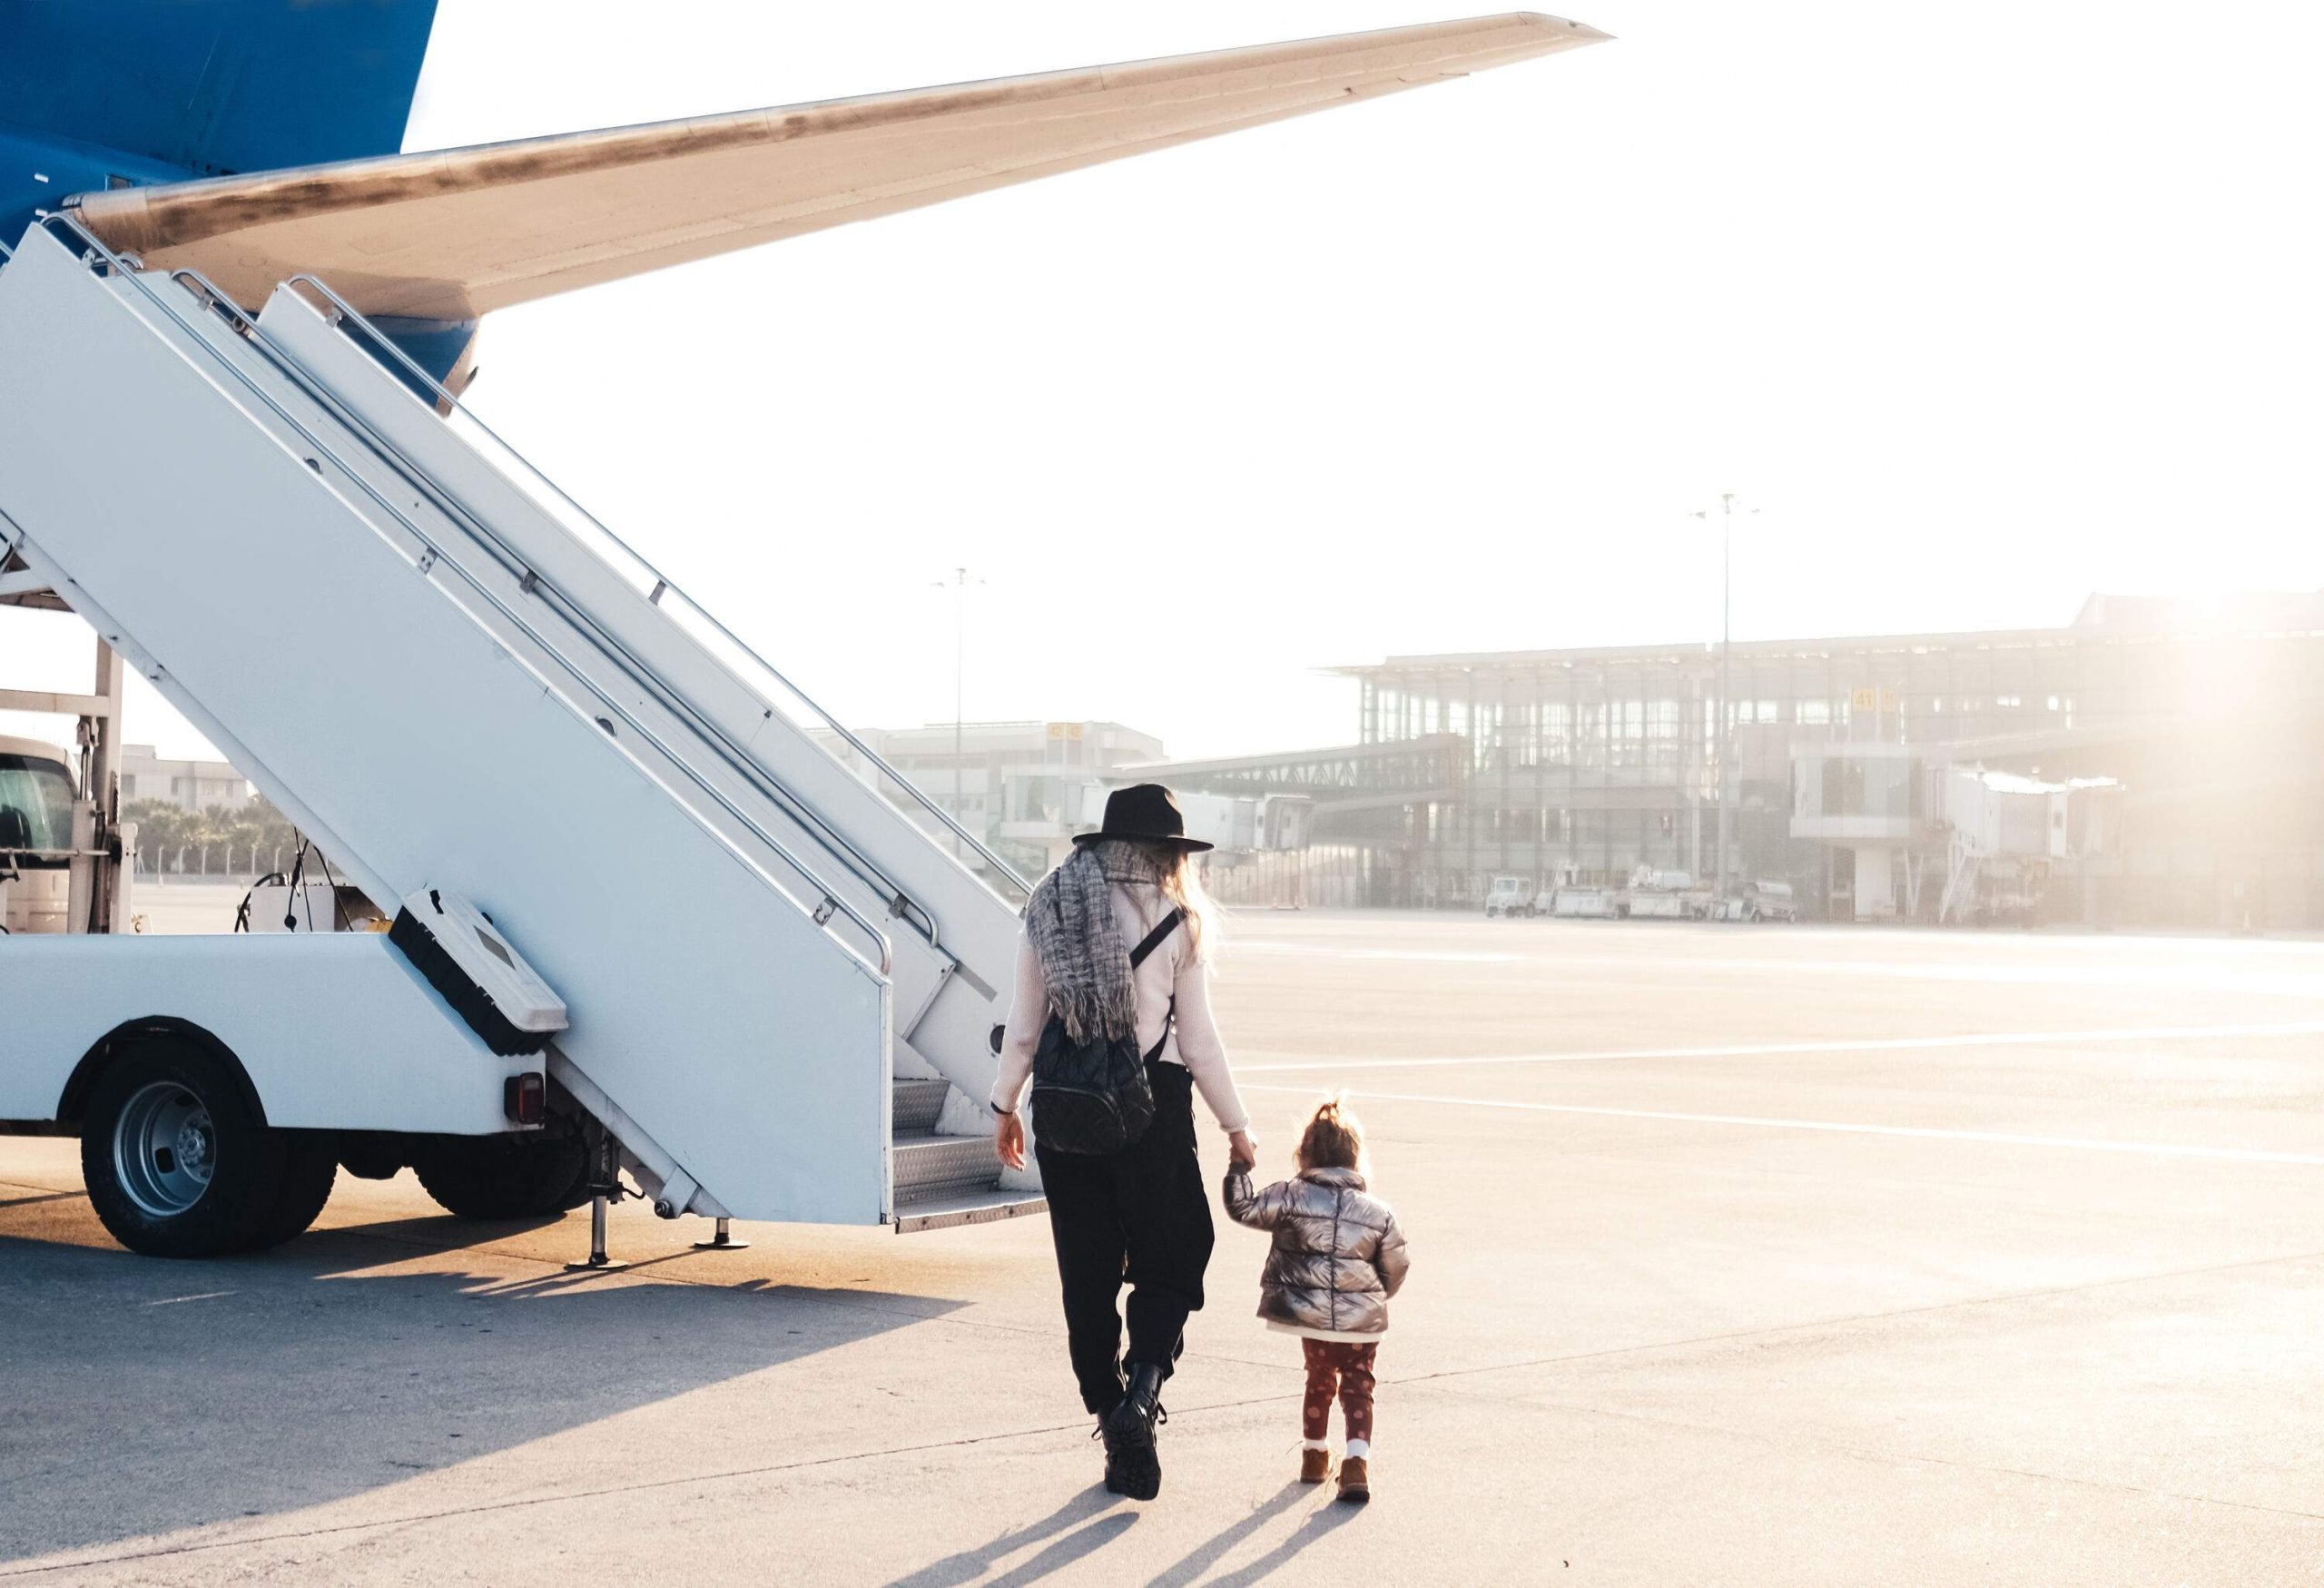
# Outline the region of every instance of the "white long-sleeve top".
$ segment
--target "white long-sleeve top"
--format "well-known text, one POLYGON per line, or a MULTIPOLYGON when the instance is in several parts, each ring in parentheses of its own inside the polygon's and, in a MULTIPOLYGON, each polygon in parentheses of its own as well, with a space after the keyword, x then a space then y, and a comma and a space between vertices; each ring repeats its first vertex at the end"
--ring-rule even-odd
MULTIPOLYGON (((1176 1001, 1175 1021, 1158 1061, 1185 1066, 1221 1128, 1231 1132, 1248 1128, 1248 1116, 1236 1088, 1209 1003, 1206 966, 1196 958, 1187 928, 1182 923, 1133 971, 1140 1053, 1153 1050, 1176 1001)), ((999 1074, 990 1100, 998 1110, 1013 1111, 1021 1104, 1049 1010, 1048 991, 1039 955, 1027 934, 1020 932, 1014 997, 1005 1028, 999 1074)), ((1118 925, 1127 945, 1140 942, 1170 909, 1155 884, 1114 883, 1109 885, 1118 925)))

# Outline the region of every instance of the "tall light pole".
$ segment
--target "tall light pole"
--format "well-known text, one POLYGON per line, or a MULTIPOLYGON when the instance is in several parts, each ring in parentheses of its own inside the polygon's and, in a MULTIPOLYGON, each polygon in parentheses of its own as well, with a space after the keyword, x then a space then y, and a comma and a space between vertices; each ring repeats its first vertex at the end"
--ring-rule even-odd
MULTIPOLYGON (((1721 492, 1718 508, 1722 531, 1722 607, 1716 753, 1718 781, 1718 801, 1716 847, 1716 870, 1718 895, 1723 900, 1728 896, 1732 849, 1732 814, 1735 799, 1732 749, 1731 656, 1731 530, 1737 498, 1736 492, 1721 492)), ((1697 510, 1692 516, 1708 522, 1711 509, 1697 510)), ((1757 514, 1758 508, 1745 509, 1748 514, 1757 514)))
MULTIPOLYGON (((966 826, 963 801, 964 760, 963 741, 965 593, 969 587, 985 582, 972 577, 965 567, 956 567, 950 578, 936 581, 936 587, 950 587, 954 592, 955 616, 955 709, 952 774, 952 812, 956 824, 966 826)), ((957 857, 961 850, 957 832, 952 841, 957 857)))

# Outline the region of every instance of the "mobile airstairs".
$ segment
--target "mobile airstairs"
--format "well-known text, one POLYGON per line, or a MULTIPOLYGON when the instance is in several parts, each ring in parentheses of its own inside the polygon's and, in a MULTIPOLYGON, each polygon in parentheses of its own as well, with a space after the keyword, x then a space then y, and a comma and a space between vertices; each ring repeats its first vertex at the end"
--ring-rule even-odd
MULTIPOLYGON (((810 737, 818 715, 783 677, 520 459, 318 281, 293 278, 253 318, 191 273, 164 276, 109 254, 64 213, 34 225, 0 271, 0 540, 232 760, 345 876, 386 910, 470 901, 501 972, 454 944, 430 956, 398 933, 0 940, 0 1119, 77 1125, 99 1178, 115 1171, 147 1223, 231 1183, 227 1119, 189 1120, 203 1080, 261 1128, 366 1173, 468 1139, 575 1135, 595 1156, 587 1185, 602 1192, 625 1170, 665 1215, 931 1228, 1039 1210, 1038 1180, 1000 1169, 983 1109, 1012 977, 1019 910, 959 858, 1023 884, 957 826, 931 834, 810 737), (103 1073, 122 1054, 143 1055, 133 1097, 103 1073), (504 988, 528 968, 549 992, 528 1004, 504 988), (202 1055, 192 1070, 153 1068, 173 1047, 202 1055)), ((240 1214, 243 1229, 304 1222, 289 1209, 240 1214)))

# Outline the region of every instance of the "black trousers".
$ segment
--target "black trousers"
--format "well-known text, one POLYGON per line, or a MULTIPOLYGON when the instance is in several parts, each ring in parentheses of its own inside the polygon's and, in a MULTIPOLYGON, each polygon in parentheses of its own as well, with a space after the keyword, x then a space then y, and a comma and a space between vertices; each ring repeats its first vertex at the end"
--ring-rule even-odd
POLYGON ((1120 1363, 1147 1363, 1171 1372, 1187 1315, 1204 1305, 1203 1277, 1216 1237, 1196 1151, 1192 1112, 1192 1078, 1181 1064, 1149 1064, 1157 1104, 1156 1119, 1141 1139, 1116 1155, 1098 1156, 1053 1151, 1036 1139, 1059 1267, 1072 1365, 1087 1409, 1103 1415, 1121 1399, 1120 1363), (1125 1281, 1132 1287, 1128 1306, 1128 1350, 1122 1351, 1118 1296, 1125 1281))

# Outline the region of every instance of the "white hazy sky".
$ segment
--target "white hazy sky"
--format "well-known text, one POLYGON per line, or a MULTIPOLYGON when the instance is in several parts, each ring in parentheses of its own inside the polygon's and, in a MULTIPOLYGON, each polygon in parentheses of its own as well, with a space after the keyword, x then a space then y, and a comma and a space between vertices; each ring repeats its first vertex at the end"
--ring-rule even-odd
MULTIPOLYGON (((2064 623, 2091 588, 2191 594, 2324 585, 2316 439, 2324 430, 2324 252, 2314 210, 2324 12, 2284 5, 2041 5, 1981 12, 1878 5, 1600 0, 1578 14, 1617 41, 1459 82, 549 301, 487 321, 477 408, 559 480, 852 722, 891 726, 951 716, 951 567, 970 567, 965 698, 970 717, 1118 718, 1194 756, 1352 739, 1354 686, 1315 669, 1397 653, 1712 637, 1718 625, 1717 539, 1688 515, 1729 488, 1763 509, 1738 534, 1734 613, 1740 637, 2064 623)), ((1126 5, 444 0, 408 144, 432 147, 1388 25, 1459 14, 1404 1, 1126 5)), ((65 621, 0 617, 0 670, 83 681, 65 621)), ((199 746, 149 693, 137 695, 129 736, 199 746)))

